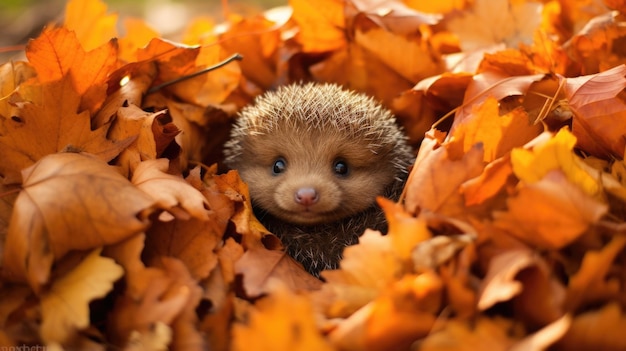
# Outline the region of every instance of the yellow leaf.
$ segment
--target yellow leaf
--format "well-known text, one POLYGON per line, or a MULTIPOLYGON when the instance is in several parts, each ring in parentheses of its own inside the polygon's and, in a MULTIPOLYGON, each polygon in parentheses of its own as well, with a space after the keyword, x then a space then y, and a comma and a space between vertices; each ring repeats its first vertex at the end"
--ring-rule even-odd
MULTIPOLYGON (((573 149, 576 143, 576 137, 566 129, 561 129, 558 133, 548 140, 539 144, 534 146, 532 150, 518 148, 511 151, 511 161, 515 175, 521 180, 527 183, 532 183, 541 179, 549 172, 555 170, 562 170, 569 181, 577 186, 587 194, 593 196, 597 195, 601 188, 596 179, 587 172, 583 165, 581 160, 574 154, 573 149)), ((545 137, 544 134, 535 140, 539 140, 545 137)))
POLYGON ((89 303, 96 298, 102 297, 111 290, 115 281, 123 275, 123 269, 111 259, 99 256, 101 249, 95 249, 77 266, 70 272, 54 282, 49 291, 44 294, 41 299, 42 317, 41 334, 43 339, 46 343, 57 342, 62 343, 67 340, 78 330, 86 328, 89 324, 89 303))

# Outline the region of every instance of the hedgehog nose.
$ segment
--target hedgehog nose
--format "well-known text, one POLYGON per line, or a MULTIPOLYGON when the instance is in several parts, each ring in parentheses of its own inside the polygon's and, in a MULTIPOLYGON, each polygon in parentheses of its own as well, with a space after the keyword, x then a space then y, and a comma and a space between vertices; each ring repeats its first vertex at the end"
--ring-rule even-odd
POLYGON ((305 187, 307 188, 301 188, 296 191, 295 196, 295 200, 296 202, 305 206, 309 206, 316 203, 319 199, 319 195, 314 188, 305 187))

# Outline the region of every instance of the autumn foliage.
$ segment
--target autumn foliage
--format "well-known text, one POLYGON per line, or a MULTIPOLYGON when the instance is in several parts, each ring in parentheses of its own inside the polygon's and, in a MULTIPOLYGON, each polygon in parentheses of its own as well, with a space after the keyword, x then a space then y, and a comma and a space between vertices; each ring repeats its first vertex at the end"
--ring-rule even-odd
POLYGON ((626 350, 626 165, 623 160, 626 143, 626 3, 622 1, 559 0, 389 1, 357 0, 290 0, 289 5, 247 18, 231 12, 220 26, 205 17, 193 21, 177 41, 166 40, 139 19, 123 18, 123 34, 117 33, 118 19, 98 0, 69 0, 63 22, 50 24, 25 46, 25 60, 0 65, 0 346, 44 345, 56 350, 532 350, 626 350), (378 199, 389 221, 389 234, 366 230, 358 245, 347 248, 339 270, 322 272, 323 282, 312 277, 281 251, 281 242, 253 217, 246 183, 220 166, 223 144, 238 110, 266 90, 293 81, 331 81, 374 96, 395 113, 418 151, 400 202, 378 199), (163 84, 207 68, 237 53, 244 59, 171 85, 163 84))

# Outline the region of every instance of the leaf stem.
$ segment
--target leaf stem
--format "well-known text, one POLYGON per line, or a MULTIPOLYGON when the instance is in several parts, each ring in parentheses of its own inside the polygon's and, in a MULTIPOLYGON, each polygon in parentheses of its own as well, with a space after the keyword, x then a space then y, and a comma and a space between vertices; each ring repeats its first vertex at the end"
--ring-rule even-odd
POLYGON ((239 61, 243 59, 243 55, 236 53, 231 56, 215 65, 206 68, 186 76, 180 77, 170 81, 162 83, 158 85, 152 87, 147 91, 147 95, 148 94, 154 93, 163 88, 195 77, 220 68, 231 62, 236 60, 239 61))

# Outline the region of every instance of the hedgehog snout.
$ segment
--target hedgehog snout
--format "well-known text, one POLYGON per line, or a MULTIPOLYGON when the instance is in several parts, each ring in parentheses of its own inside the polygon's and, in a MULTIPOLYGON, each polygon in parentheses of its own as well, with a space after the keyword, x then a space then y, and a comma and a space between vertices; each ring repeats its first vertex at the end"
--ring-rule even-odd
POLYGON ((295 202, 304 206, 311 206, 319 201, 319 194, 314 187, 303 187, 296 190, 294 194, 294 198, 295 202))

